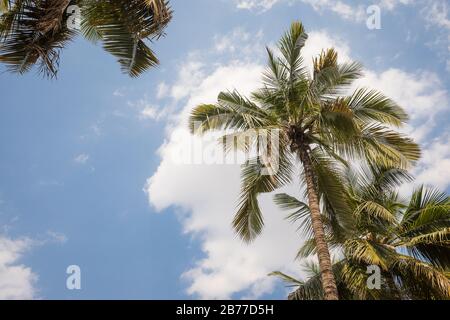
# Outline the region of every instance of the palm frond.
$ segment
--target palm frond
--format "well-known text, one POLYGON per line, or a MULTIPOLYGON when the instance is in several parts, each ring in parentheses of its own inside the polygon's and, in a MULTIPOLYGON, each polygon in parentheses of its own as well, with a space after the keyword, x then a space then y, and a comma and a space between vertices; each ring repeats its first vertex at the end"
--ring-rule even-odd
POLYGON ((289 286, 287 287, 291 287, 303 285, 303 282, 294 278, 294 277, 288 275, 282 272, 278 271, 274 271, 269 274, 269 276, 274 276, 279 278, 289 286))
POLYGON ((396 126, 400 126, 408 120, 408 116, 403 109, 392 100, 388 98, 381 93, 375 90, 363 89, 356 90, 354 93, 348 100, 348 105, 356 117, 365 123, 375 122, 396 126))
POLYGON ((37 63, 38 69, 44 76, 51 77, 55 77, 57 73, 59 62, 60 52, 69 41, 71 41, 75 33, 67 28, 66 23, 67 18, 64 12, 70 1, 68 0, 60 1, 50 0, 36 2, 32 1, 17 1, 11 9, 1 17, 0 30, 0 40, 2 44, 0 47, 0 62, 6 64, 7 68, 10 72, 18 73, 22 74, 28 71, 37 63))
POLYGON ((244 241, 249 242, 255 239, 261 232, 264 225, 263 217, 258 202, 258 194, 271 192, 291 182, 293 165, 288 154, 281 145, 279 154, 274 157, 277 158, 277 170, 271 168, 267 171, 267 167, 273 165, 273 163, 267 162, 261 157, 254 158, 242 166, 242 181, 241 194, 238 209, 233 221, 233 226, 237 233, 244 241), (266 174, 270 172, 273 174, 266 174))
POLYGON ((398 274, 403 284, 410 288, 409 291, 415 296, 421 296, 428 299, 432 298, 443 299, 450 299, 450 281, 443 272, 424 262, 405 256, 399 256, 393 264, 391 268, 398 274))
POLYGON ((267 127, 274 124, 274 122, 268 113, 261 109, 253 103, 239 94, 236 90, 233 92, 223 92, 219 94, 218 103, 214 105, 200 105, 193 109, 189 121, 189 125, 191 133, 196 133, 200 134, 209 131, 227 129, 232 129, 238 131, 243 131, 251 129, 258 129, 267 127))

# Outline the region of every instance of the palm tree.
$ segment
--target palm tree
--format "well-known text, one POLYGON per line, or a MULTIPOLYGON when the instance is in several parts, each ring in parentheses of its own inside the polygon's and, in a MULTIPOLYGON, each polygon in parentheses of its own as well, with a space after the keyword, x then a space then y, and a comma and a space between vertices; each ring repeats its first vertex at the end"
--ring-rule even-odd
POLYGON ((115 56, 120 64, 123 72, 133 77, 137 77, 145 71, 159 63, 157 58, 144 41, 158 39, 163 33, 164 29, 171 19, 172 13, 167 0, 126 0, 121 1, 73 0, 0 0, 0 12, 4 12, 0 18, 0 62, 6 64, 9 71, 22 74, 30 70, 36 64, 40 72, 49 77, 55 77, 58 71, 60 52, 77 34, 77 30, 69 27, 68 22, 72 13, 67 11, 70 5, 77 5, 81 12, 81 32, 86 38, 95 42, 101 42, 105 50, 115 56))
POLYGON ((320 268, 322 283, 326 299, 339 299, 320 211, 320 201, 326 199, 337 213, 346 212, 349 205, 345 199, 337 171, 338 167, 346 164, 346 159, 361 159, 376 163, 391 164, 406 167, 421 156, 417 144, 390 128, 403 125, 407 120, 407 115, 397 104, 374 90, 360 89, 350 95, 346 95, 352 83, 362 75, 362 66, 358 63, 337 63, 337 52, 333 48, 323 52, 314 62, 314 69, 311 75, 304 67, 301 52, 307 39, 303 24, 295 21, 279 42, 279 57, 268 48, 268 68, 263 77, 263 87, 252 94, 250 100, 236 91, 219 93, 217 104, 199 105, 193 110, 189 121, 191 132, 200 134, 212 130, 230 130, 234 133, 223 136, 225 141, 234 138, 238 147, 248 153, 252 149, 262 150, 259 134, 248 140, 249 132, 264 133, 268 136, 279 136, 278 146, 267 155, 259 154, 242 166, 242 189, 238 210, 233 222, 234 228, 243 240, 249 242, 262 232, 264 222, 257 198, 260 193, 271 192, 291 182, 297 162, 301 164, 301 176, 306 188, 310 215, 320 268))
MULTIPOLYGON (((356 179, 352 179, 356 175, 347 174, 347 190, 352 202, 352 214, 346 218, 351 219, 355 229, 342 228, 338 223, 332 223, 325 214, 323 218, 326 223, 327 237, 335 250, 342 253, 343 258, 333 265, 339 293, 342 299, 450 299, 450 197, 434 189, 420 187, 415 190, 408 201, 401 200, 395 188, 403 181, 410 181, 410 177, 405 170, 390 168, 372 168, 356 179), (378 266, 383 280, 380 290, 370 290, 367 285, 367 270, 368 266, 378 266)), ((321 280, 314 265, 309 264, 309 279, 303 282, 278 272, 272 273, 299 288, 290 295, 290 299, 322 299, 324 294, 320 284, 321 280)), ((304 208, 298 200, 284 194, 276 196, 278 203, 284 208, 289 207, 304 208)), ((300 249, 298 258, 306 258, 317 250, 312 237, 300 249)), ((311 228, 306 220, 304 227, 311 228)), ((295 212, 294 217, 302 219, 295 212)))

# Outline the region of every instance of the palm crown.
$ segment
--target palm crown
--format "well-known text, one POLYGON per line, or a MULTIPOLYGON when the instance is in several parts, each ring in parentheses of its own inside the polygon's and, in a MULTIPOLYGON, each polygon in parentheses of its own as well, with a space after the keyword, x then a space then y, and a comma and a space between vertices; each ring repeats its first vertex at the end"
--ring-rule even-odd
MULTIPOLYGON (((326 226, 328 241, 342 258, 334 264, 333 269, 336 276, 340 297, 346 299, 450 299, 450 284, 448 271, 450 270, 450 199, 446 194, 433 189, 419 187, 413 192, 408 201, 403 200, 398 196, 397 187, 403 182, 409 182, 411 178, 406 171, 396 168, 372 168, 356 175, 349 172, 345 175, 345 189, 351 204, 351 211, 345 218, 354 228, 348 228, 330 219, 325 209, 323 220, 326 226), (367 267, 376 265, 381 271, 382 283, 379 290, 370 290, 367 284, 367 267)), ((274 273, 298 288, 289 298, 294 299, 321 299, 323 295, 320 276, 314 274, 305 282, 299 281, 280 273, 274 273)), ((297 209, 289 216, 302 220, 302 227, 306 234, 310 233, 311 225, 298 214, 299 209, 309 210, 306 205, 294 198, 284 194, 276 195, 277 202, 285 209, 297 209), (290 203, 290 207, 285 206, 290 203)), ((315 241, 310 237, 299 251, 298 258, 306 258, 316 251, 315 241)))
MULTIPOLYGON (((292 182, 296 161, 300 162, 303 168, 301 177, 306 189, 324 289, 326 298, 337 299, 337 293, 319 207, 321 201, 329 204, 337 216, 340 211, 346 211, 349 205, 342 195, 343 191, 337 167, 346 166, 349 159, 358 159, 382 165, 393 165, 405 168, 420 157, 419 147, 411 140, 391 128, 403 125, 409 119, 402 108, 379 92, 362 88, 347 94, 354 81, 362 76, 362 66, 355 62, 339 64, 337 52, 333 49, 326 50, 314 60, 314 69, 312 73, 304 67, 301 51, 308 39, 303 26, 300 22, 294 22, 278 44, 279 56, 268 48, 268 67, 263 76, 263 86, 247 98, 236 91, 219 93, 217 104, 200 105, 193 110, 190 119, 191 132, 200 133, 211 130, 233 130, 232 137, 247 136, 247 131, 268 132, 278 131, 280 145, 267 157, 258 156, 244 165, 242 172, 242 189, 238 210, 233 223, 236 232, 246 241, 251 241, 262 231, 264 222, 257 198, 259 194, 273 191, 292 182), (275 158, 277 169, 270 175, 262 175, 262 168, 274 167, 275 158)), ((246 151, 259 143, 257 135, 253 140, 236 144, 246 151)))
POLYGON ((36 64, 44 75, 52 77, 56 76, 58 68, 60 52, 75 36, 77 31, 67 25, 71 14, 67 12, 69 5, 76 5, 80 8, 81 28, 82 34, 89 40, 101 42, 105 50, 115 56, 120 64, 123 72, 133 77, 140 75, 141 73, 158 64, 158 59, 147 45, 144 40, 151 40, 161 36, 172 15, 167 0, 129 0, 125 1, 69 0, 0 0, 0 12, 4 12, 0 19, 0 62, 6 64, 10 72, 26 73, 36 64))

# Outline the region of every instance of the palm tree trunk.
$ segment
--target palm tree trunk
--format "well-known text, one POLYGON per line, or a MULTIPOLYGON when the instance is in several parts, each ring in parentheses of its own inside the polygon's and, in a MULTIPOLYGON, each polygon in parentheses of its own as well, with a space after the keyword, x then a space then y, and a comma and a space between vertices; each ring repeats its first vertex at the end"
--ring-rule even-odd
POLYGON ((322 284, 324 292, 324 296, 325 300, 338 300, 338 293, 335 278, 332 269, 332 264, 328 247, 325 238, 325 233, 320 211, 319 199, 315 185, 314 176, 310 155, 307 150, 300 150, 300 159, 303 165, 307 188, 311 219, 318 256, 319 265, 321 273, 322 284))

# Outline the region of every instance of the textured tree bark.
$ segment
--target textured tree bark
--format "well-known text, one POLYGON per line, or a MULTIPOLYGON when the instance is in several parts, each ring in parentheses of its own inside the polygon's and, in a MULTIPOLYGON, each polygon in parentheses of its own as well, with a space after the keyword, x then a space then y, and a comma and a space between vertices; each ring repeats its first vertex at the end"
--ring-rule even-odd
POLYGON ((332 269, 332 264, 328 247, 325 238, 325 233, 320 211, 319 199, 315 185, 314 176, 311 160, 308 151, 304 150, 299 150, 300 154, 300 158, 303 164, 307 188, 308 199, 309 203, 311 220, 317 249, 319 265, 321 273, 322 284, 324 292, 324 296, 325 300, 338 300, 338 293, 335 278, 332 269))

